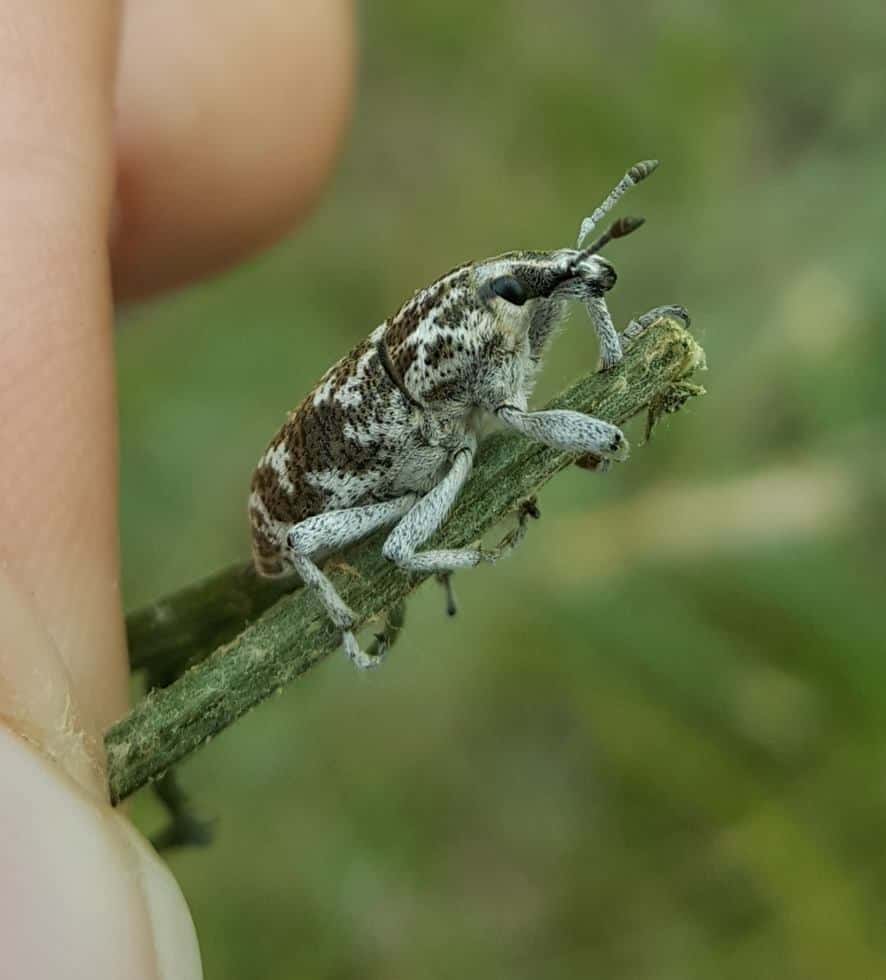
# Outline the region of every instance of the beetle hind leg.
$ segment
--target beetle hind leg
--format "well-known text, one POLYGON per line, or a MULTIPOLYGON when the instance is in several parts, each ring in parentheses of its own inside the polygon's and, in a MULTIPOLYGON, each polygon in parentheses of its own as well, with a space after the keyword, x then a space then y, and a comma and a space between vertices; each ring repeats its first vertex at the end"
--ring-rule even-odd
POLYGON ((405 514, 415 501, 415 495, 409 494, 393 500, 314 515, 291 527, 286 534, 284 555, 287 561, 301 577, 305 585, 316 593, 333 625, 342 632, 342 643, 349 658, 358 668, 365 669, 377 666, 381 661, 381 657, 368 654, 361 649, 354 633, 356 622, 355 615, 338 593, 333 584, 316 562, 315 555, 335 553, 382 527, 392 524, 405 514))

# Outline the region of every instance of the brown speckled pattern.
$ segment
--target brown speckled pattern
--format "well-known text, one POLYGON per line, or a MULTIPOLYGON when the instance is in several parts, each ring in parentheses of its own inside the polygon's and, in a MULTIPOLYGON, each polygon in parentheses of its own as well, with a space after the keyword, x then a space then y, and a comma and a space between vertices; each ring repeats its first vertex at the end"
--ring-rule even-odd
POLYGON ((280 574, 287 530, 312 515, 393 499, 407 492, 425 493, 438 482, 469 430, 473 431, 478 409, 490 410, 503 403, 525 405, 544 347, 564 311, 564 300, 552 294, 566 282, 571 296, 597 288, 595 279, 575 285, 575 250, 551 252, 514 252, 456 268, 409 299, 402 308, 333 366, 288 418, 255 469, 249 504, 255 562, 264 574, 280 574), (519 307, 491 293, 488 283, 503 274, 516 276, 530 299, 519 307), (379 345, 385 345, 396 375, 387 372, 379 356, 379 345), (409 397, 396 385, 397 375, 409 397))

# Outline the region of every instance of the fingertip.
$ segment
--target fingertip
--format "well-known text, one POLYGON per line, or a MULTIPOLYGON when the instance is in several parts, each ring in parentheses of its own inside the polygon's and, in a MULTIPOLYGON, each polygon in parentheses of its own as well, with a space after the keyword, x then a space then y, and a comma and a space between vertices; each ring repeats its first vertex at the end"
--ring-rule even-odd
POLYGON ((158 980, 199 980, 203 975, 199 947, 191 914, 178 882, 150 844, 123 815, 116 813, 112 816, 117 825, 117 830, 129 849, 139 880, 150 922, 157 962, 158 980))
POLYGON ((0 809, 0 866, 3 875, 0 890, 0 940, 4 977, 63 977, 103 980, 125 976, 130 980, 154 980, 157 974, 152 932, 141 892, 134 888, 125 853, 106 816, 107 807, 88 795, 62 769, 31 744, 0 726, 0 767, 4 782, 3 805, 0 809))
POLYGON ((197 980, 202 976, 199 949, 191 915, 178 884, 152 848, 126 818, 87 793, 60 767, 36 748, 0 725, 0 767, 4 781, 3 805, 0 809, 0 939, 4 976, 88 978, 95 980, 197 980))
POLYGON ((187 14, 172 0, 128 4, 124 21, 118 104, 118 216, 111 250, 117 298, 135 299, 206 276, 273 242, 305 216, 327 181, 350 113, 354 79, 355 45, 352 3, 347 0, 308 0, 284 5, 266 0, 246 7, 231 0, 189 4, 187 14))
POLYGON ((108 797, 103 740, 99 723, 82 705, 74 686, 74 680, 35 609, 22 592, 0 568, 0 720, 10 731, 36 748, 95 800, 106 802, 108 797))

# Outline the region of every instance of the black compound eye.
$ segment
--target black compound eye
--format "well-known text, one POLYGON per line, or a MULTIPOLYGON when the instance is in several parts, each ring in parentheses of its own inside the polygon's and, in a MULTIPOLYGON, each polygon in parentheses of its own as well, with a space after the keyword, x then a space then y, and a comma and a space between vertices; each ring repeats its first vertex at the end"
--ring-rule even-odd
POLYGON ((515 277, 508 275, 498 277, 491 281, 490 285, 491 291, 509 303, 516 306, 522 306, 527 301, 528 297, 524 287, 515 277))

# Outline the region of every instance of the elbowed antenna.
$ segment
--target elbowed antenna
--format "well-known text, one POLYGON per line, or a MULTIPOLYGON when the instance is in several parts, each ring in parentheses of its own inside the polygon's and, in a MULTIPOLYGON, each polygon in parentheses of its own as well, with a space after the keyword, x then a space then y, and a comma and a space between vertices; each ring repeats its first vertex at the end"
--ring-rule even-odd
POLYGON ((580 249, 582 244, 603 217, 609 212, 628 189, 648 177, 659 165, 659 160, 643 160, 631 167, 600 206, 595 209, 591 216, 584 219, 581 224, 576 247, 580 249))

